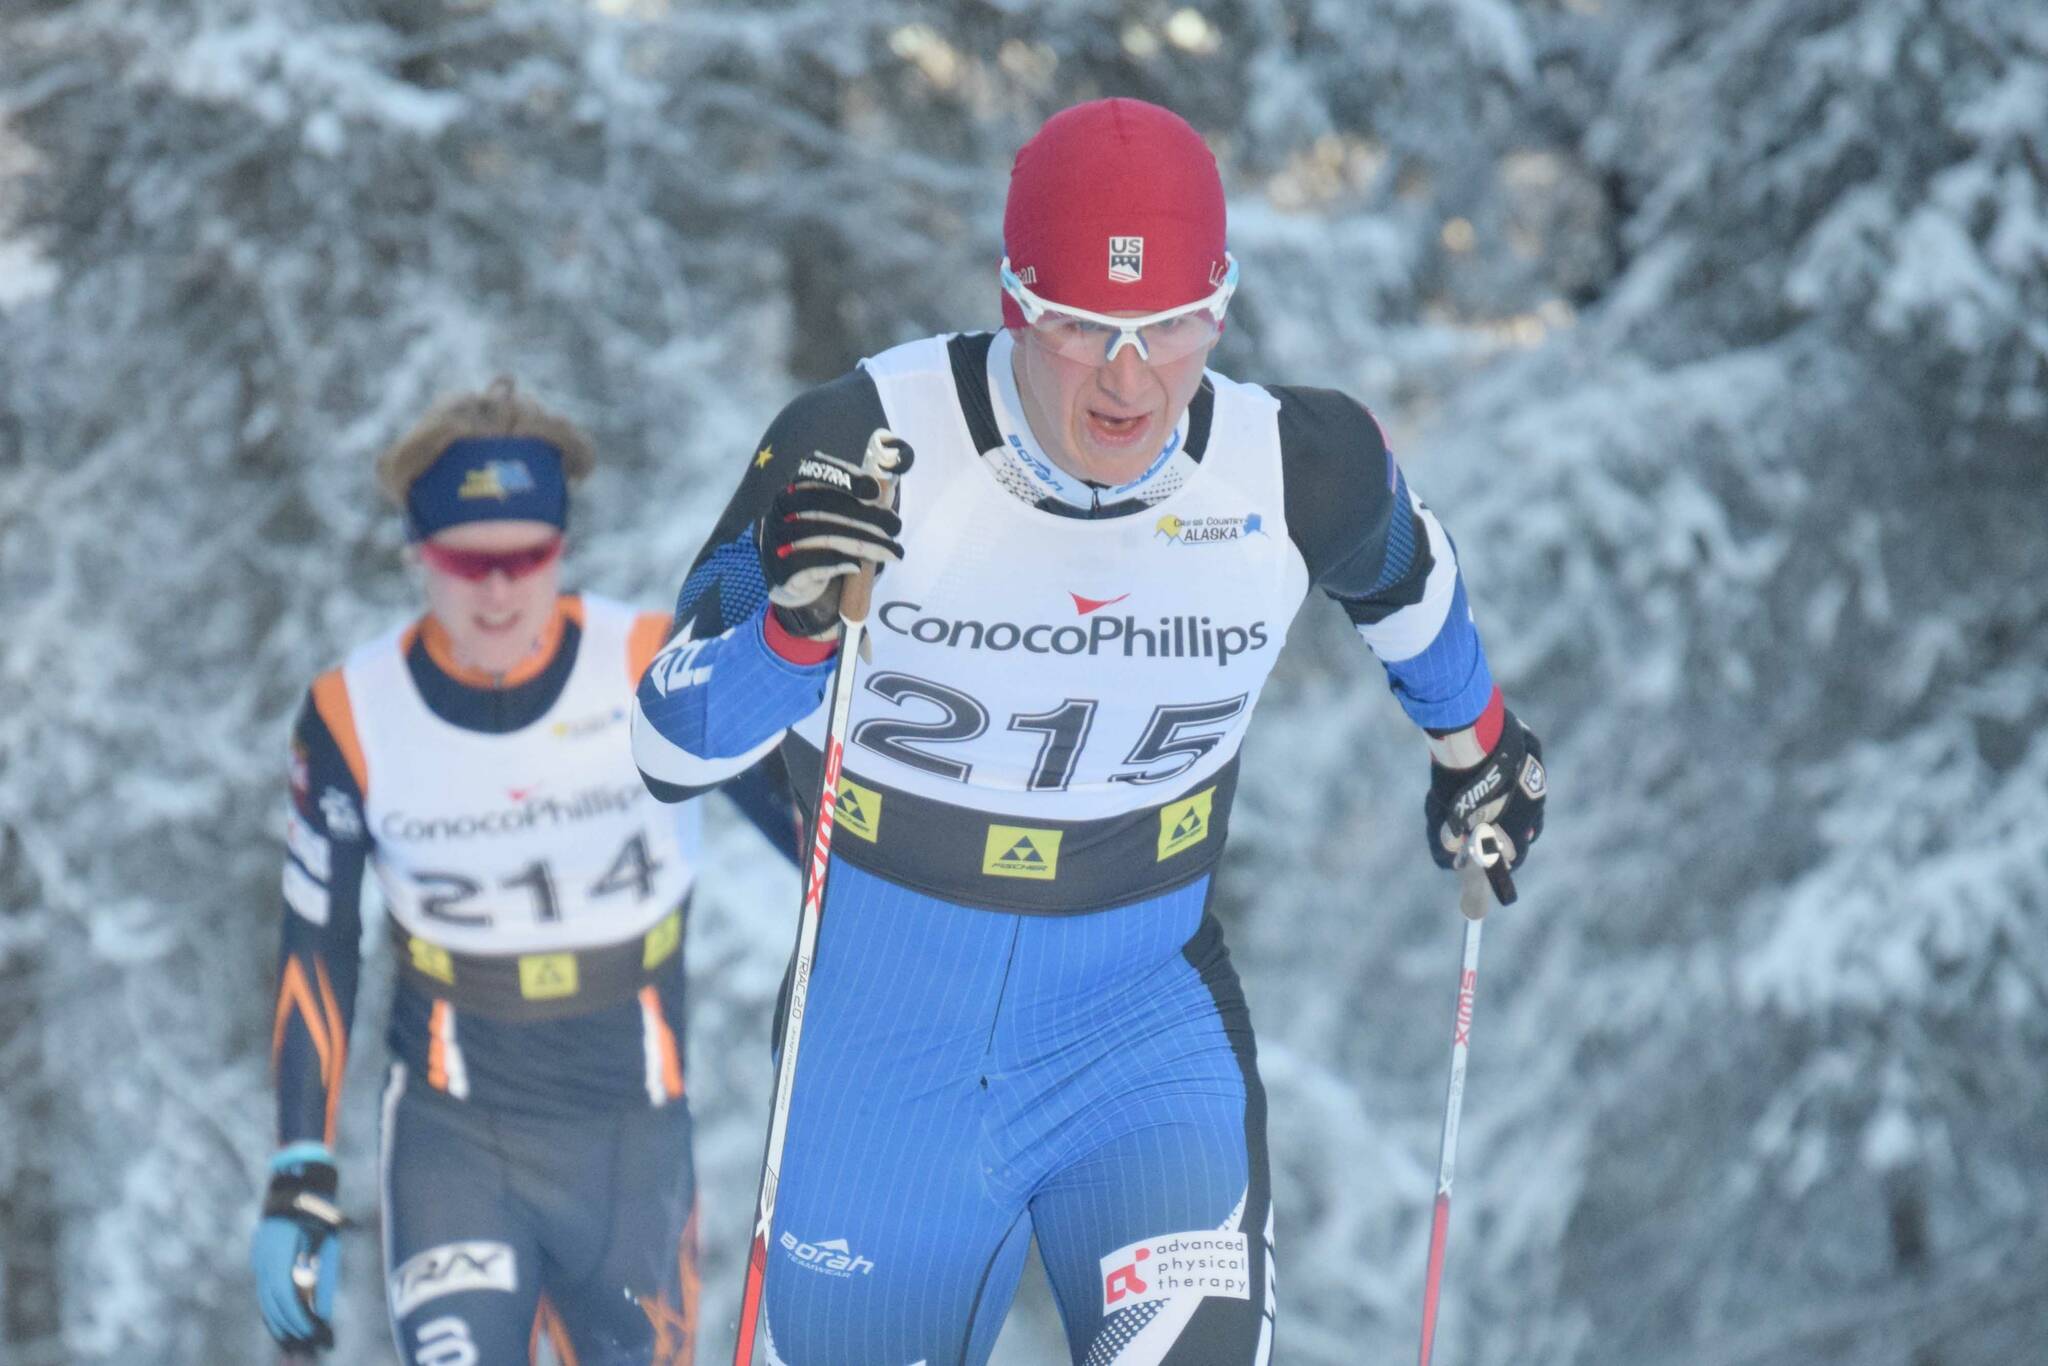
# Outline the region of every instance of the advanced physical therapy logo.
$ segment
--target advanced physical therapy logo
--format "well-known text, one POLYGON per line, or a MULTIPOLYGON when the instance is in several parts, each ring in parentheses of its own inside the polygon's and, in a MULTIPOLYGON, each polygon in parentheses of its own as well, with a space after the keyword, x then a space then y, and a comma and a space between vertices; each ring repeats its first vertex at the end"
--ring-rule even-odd
POLYGON ((638 782, 591 788, 568 797, 536 795, 537 787, 508 790, 511 805, 470 812, 415 814, 396 809, 382 815, 377 826, 382 838, 419 842, 522 834, 615 815, 628 810, 648 796, 644 784, 638 782))
POLYGON ((1155 523, 1155 539, 1163 539, 1170 544, 1192 546, 1241 541, 1253 535, 1265 535, 1262 514, 1250 513, 1235 517, 1183 517, 1169 513, 1159 517, 1155 523))
POLYGON ((1235 657, 1269 644, 1267 625, 1262 619, 1245 625, 1216 623, 1209 616, 1175 615, 1144 621, 1134 615, 1113 615, 1102 610, 1129 595, 1094 600, 1068 591, 1083 622, 1024 622, 950 617, 928 612, 921 603, 890 600, 875 615, 885 630, 926 645, 1001 653, 1020 649, 1028 654, 1100 657, 1104 655, 1172 659, 1207 658, 1226 668, 1235 657))
POLYGON ((536 490, 535 480, 525 464, 517 460, 494 460, 466 471, 456 495, 459 500, 467 501, 485 499, 504 501, 516 493, 527 493, 536 490))
POLYGON ((1146 1303, 1177 1298, 1221 1297, 1249 1300, 1251 1267, 1247 1235, 1240 1231, 1209 1230, 1172 1234, 1136 1241, 1100 1259, 1104 1314, 1146 1303))

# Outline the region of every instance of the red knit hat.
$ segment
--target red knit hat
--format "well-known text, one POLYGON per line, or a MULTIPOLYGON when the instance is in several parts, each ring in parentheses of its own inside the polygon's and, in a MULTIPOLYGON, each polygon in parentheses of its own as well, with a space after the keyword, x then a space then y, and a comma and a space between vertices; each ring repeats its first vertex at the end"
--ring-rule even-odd
MULTIPOLYGON (((1016 153, 1004 216, 1004 245, 1013 269, 1032 293, 1046 300, 1098 312, 1162 310, 1193 302, 1213 292, 1225 277, 1225 199, 1214 155, 1198 133, 1176 113, 1142 101, 1114 97, 1080 104, 1055 115, 1016 153)), ((1002 298, 1005 327, 1023 326, 1022 313, 1006 293, 1002 298)))

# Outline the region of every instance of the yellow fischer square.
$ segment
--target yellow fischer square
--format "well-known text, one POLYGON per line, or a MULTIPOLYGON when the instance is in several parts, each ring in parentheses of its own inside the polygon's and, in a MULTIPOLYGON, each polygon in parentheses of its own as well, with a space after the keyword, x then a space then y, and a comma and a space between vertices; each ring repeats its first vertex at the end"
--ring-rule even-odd
POLYGON ((679 913, 671 912, 645 934, 643 944, 643 969, 652 969, 664 961, 676 951, 681 938, 681 922, 679 913))
POLYGON ((1155 862, 1163 861, 1206 840, 1209 834, 1214 791, 1213 786, 1184 799, 1163 806, 1159 813, 1160 824, 1155 862))
POLYGON ((839 782, 834 820, 836 826, 872 843, 877 841, 883 800, 882 794, 842 776, 839 782))
POLYGON ((1059 849, 1063 831, 998 824, 991 824, 988 828, 982 872, 987 875, 1051 881, 1056 877, 1059 849))
POLYGON ((455 976, 452 957, 447 950, 416 936, 410 936, 408 946, 410 959, 414 968, 423 974, 450 985, 454 984, 455 976))
POLYGON ((527 999, 557 999, 575 995, 579 988, 577 963, 574 953, 522 955, 518 962, 521 996, 527 999))

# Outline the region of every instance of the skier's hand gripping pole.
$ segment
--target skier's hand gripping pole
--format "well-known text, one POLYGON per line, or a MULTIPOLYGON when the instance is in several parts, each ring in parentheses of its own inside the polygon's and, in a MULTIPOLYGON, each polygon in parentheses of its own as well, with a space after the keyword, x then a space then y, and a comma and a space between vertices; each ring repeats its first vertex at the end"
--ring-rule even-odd
MULTIPOLYGON (((769 1243, 798 1054, 821 917, 847 723, 857 662, 862 656, 873 581, 881 562, 901 558, 900 546, 884 558, 874 556, 871 544, 844 572, 830 576, 840 580, 835 600, 842 636, 832 683, 820 789, 814 809, 805 891, 786 1005, 781 1025, 777 1074, 733 1358, 734 1366, 751 1366, 761 1313, 769 1243)), ((879 427, 870 437, 860 467, 833 460, 830 464, 849 475, 848 496, 886 512, 894 502, 895 480, 909 469, 913 455, 908 443, 879 427)))
POLYGON ((1504 836, 1489 822, 1480 822, 1468 835, 1458 863, 1461 881, 1460 908, 1464 915, 1463 948, 1454 1019, 1452 1060, 1440 1149, 1439 1172, 1432 1219, 1424 1295, 1419 1366, 1431 1365, 1443 1275, 1456 1150, 1476 989, 1479 950, 1485 915, 1496 898, 1502 905, 1515 901, 1516 892, 1509 870, 1510 857, 1504 836))
POLYGON ((897 481, 911 467, 912 448, 883 429, 877 429, 858 464, 818 450, 799 459, 757 526, 757 547, 773 613, 786 631, 805 637, 826 640, 838 635, 841 617, 865 618, 864 604, 858 614, 847 614, 842 598, 860 581, 870 583, 878 569, 901 559, 901 520, 894 507, 897 481))
POLYGON ((338 1177, 332 1154, 323 1144, 307 1142, 287 1146, 272 1157, 270 1179, 250 1254, 263 1320, 287 1357, 307 1357, 335 1345, 331 1324, 339 1264, 339 1233, 348 1223, 336 1203, 338 1177))

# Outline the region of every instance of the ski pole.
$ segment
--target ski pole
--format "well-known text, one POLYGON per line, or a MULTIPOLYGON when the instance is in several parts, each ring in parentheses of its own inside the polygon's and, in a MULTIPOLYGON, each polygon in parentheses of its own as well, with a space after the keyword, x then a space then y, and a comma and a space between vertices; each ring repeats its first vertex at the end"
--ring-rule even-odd
POLYGON ((1484 919, 1493 898, 1506 905, 1516 900, 1504 835, 1494 826, 1484 822, 1472 831, 1459 861, 1461 877, 1460 909, 1464 916, 1463 950, 1454 1021, 1452 1060, 1441 1140, 1438 1180, 1432 1221, 1424 1295, 1419 1366, 1431 1365, 1443 1273, 1456 1150, 1477 981, 1478 960, 1484 919))
MULTIPOLYGON (((757 1213, 746 1271, 733 1366, 751 1366, 762 1304, 769 1235, 775 1207, 797 1057, 820 922, 836 809, 838 784, 857 659, 862 651, 875 567, 868 564, 842 586, 841 607, 842 636, 833 675, 821 779, 794 962, 782 1024, 782 1041, 757 1201, 757 1213)), ((898 460, 894 434, 879 428, 869 437, 862 468, 889 489, 898 460)))

